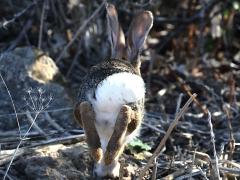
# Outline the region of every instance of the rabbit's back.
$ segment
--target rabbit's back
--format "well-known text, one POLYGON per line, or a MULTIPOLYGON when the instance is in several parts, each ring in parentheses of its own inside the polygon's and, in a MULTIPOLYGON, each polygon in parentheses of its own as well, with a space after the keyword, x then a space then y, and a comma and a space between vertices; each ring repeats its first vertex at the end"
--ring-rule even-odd
POLYGON ((87 74, 83 79, 80 88, 79 92, 78 101, 80 103, 89 100, 89 96, 96 100, 96 90, 98 87, 105 80, 109 77, 115 74, 122 73, 129 73, 135 76, 135 75, 138 76, 136 71, 128 61, 120 60, 109 60, 92 67, 87 74))
MULTIPOLYGON (((134 109, 142 113, 145 94, 145 85, 143 79, 137 73, 131 65, 126 61, 121 61, 118 60, 114 61, 108 61, 98 65, 98 66, 91 68, 91 69, 86 77, 86 82, 83 82, 82 87, 80 93, 80 101, 89 101, 92 105, 94 109, 96 116, 96 127, 99 134, 103 150, 105 149, 108 142, 113 132, 114 127, 117 116, 122 106, 123 105, 128 104, 134 109)), ((135 136, 136 132, 130 136, 135 136)), ((127 141, 130 138, 126 138, 127 141)))

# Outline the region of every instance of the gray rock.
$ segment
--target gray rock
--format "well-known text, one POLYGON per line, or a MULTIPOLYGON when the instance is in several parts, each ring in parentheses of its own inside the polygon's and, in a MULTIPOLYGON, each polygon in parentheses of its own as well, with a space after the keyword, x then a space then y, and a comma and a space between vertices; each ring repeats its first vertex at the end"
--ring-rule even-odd
MULTIPOLYGON (((0 72, 10 92, 16 108, 17 112, 35 111, 56 110, 61 108, 72 107, 72 101, 69 95, 63 85, 64 84, 64 80, 58 68, 50 57, 43 53, 30 47, 25 47, 21 48, 17 48, 12 52, 6 53, 0 57, 0 72)), ((12 130, 17 127, 16 119, 12 114, 14 111, 11 101, 6 88, 2 80, 0 78, 0 130, 12 130)), ((54 119, 65 128, 70 128, 73 123, 72 119, 72 110, 60 111, 54 113, 54 119)), ((42 126, 41 128, 46 128, 50 125, 44 121, 44 118, 39 118, 42 119, 36 122, 42 126)), ((25 115, 20 115, 20 124, 25 126, 27 122, 25 115)))

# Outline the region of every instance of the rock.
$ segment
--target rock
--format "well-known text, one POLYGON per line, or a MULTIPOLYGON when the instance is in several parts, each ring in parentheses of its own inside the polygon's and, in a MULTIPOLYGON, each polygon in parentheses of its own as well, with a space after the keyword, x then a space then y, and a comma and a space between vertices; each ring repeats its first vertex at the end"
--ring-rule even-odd
MULTIPOLYGON (((30 47, 24 47, 20 48, 17 48, 13 51, 2 55, 0 61, 0 72, 11 94, 17 112, 55 110, 62 108, 72 107, 72 101, 64 86, 65 81, 54 61, 47 55, 40 51, 30 47)), ((14 115, 14 111, 12 103, 6 88, 1 78, 0 80, 0 97, 1 101, 0 106, 0 130, 13 130, 13 128, 17 128, 17 124, 14 115), (2 114, 12 114, 7 116, 2 116, 2 114)), ((58 111, 53 114, 54 118, 59 124, 65 128, 71 128, 73 124, 72 110, 66 111, 58 111)), ((36 121, 43 129, 48 127, 49 125, 43 117, 36 121)), ((20 125, 23 126, 27 123, 25 115, 20 115, 20 125)))
POLYGON ((19 179, 46 180, 58 180, 62 179, 64 180, 87 179, 91 179, 91 173, 92 169, 89 164, 91 164, 91 160, 89 156, 86 148, 86 144, 80 143, 69 146, 61 145, 62 144, 55 145, 51 145, 43 147, 37 147, 36 150, 25 154, 28 154, 15 162, 11 169, 15 171, 14 176, 21 178, 19 179))

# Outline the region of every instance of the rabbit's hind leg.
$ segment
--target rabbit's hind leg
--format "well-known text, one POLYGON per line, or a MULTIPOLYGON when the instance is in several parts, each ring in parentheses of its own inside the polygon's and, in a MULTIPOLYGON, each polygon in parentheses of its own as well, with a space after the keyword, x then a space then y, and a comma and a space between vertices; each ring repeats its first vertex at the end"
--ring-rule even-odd
POLYGON ((142 119, 143 116, 141 112, 132 110, 131 115, 131 120, 129 124, 128 123, 127 132, 128 136, 130 134, 138 128, 139 128, 141 123, 142 119))
POLYGON ((75 120, 82 129, 83 127, 83 123, 82 122, 80 108, 80 104, 77 104, 74 109, 74 116, 75 120))
POLYGON ((100 139, 95 126, 95 113, 90 103, 86 101, 84 101, 77 106, 75 111, 78 111, 78 114, 80 111, 80 120, 82 124, 85 131, 86 139, 88 146, 90 150, 91 155, 94 159, 94 160, 98 162, 99 161, 102 159, 103 153, 101 147, 100 139))
POLYGON ((108 143, 106 151, 104 155, 104 161, 106 165, 108 165, 112 163, 113 161, 118 159, 124 148, 125 143, 125 139, 128 125, 131 119, 131 114, 132 108, 127 105, 123 105, 117 117, 114 130, 112 135, 108 143))

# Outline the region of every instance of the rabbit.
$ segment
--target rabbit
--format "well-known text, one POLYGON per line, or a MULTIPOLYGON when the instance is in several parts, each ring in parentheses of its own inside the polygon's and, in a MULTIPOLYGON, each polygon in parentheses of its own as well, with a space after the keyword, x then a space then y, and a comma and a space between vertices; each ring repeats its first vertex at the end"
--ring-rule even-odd
POLYGON ((90 153, 95 162, 94 169, 94 174, 98 177, 118 177, 119 173, 120 165, 118 161, 119 157, 122 153, 127 142, 138 135, 144 111, 145 85, 140 73, 140 53, 149 32, 153 23, 153 14, 149 11, 145 11, 141 12, 134 17, 130 25, 127 40, 125 43, 125 37, 122 29, 118 21, 118 15, 115 6, 111 4, 106 4, 108 36, 111 50, 111 58, 92 67, 83 79, 80 89, 78 100, 74 109, 75 119, 84 130, 90 153))

